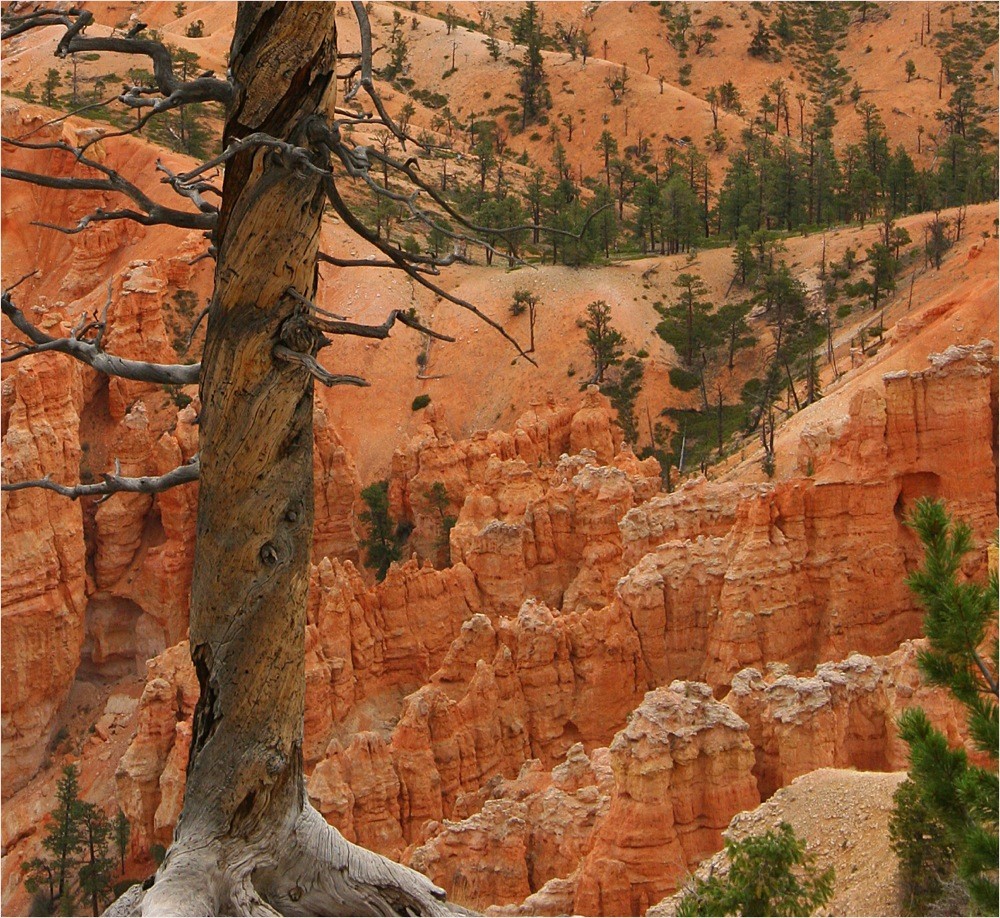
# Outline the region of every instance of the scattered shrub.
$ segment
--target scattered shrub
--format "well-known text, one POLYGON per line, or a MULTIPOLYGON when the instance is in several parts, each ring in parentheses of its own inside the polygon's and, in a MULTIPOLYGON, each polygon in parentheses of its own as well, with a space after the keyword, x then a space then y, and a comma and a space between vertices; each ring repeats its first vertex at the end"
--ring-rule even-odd
POLYGON ((682 916, 713 915, 809 915, 830 900, 833 893, 834 872, 832 868, 819 872, 815 862, 815 856, 807 853, 805 843, 797 838, 791 826, 783 821, 778 828, 737 842, 726 841, 726 851, 730 861, 729 873, 724 876, 715 875, 706 880, 696 880, 679 905, 678 914, 682 916))
POLYGON ((685 392, 694 390, 699 384, 699 375, 681 367, 675 367, 670 369, 669 374, 669 379, 672 386, 677 389, 685 392))

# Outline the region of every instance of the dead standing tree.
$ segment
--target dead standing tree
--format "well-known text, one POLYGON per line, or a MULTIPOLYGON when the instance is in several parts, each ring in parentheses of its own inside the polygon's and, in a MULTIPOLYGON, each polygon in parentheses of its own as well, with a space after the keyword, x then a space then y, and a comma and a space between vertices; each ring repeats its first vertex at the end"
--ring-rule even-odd
POLYGON ((316 308, 317 260, 350 267, 358 263, 317 252, 321 221, 327 204, 386 257, 370 264, 397 269, 510 336, 474 307, 439 288, 428 277, 453 260, 409 255, 376 237, 351 211, 338 190, 332 164, 407 207, 414 218, 435 225, 416 199, 423 192, 454 218, 459 216, 415 175, 412 161, 398 162, 367 147, 354 146, 340 134, 346 123, 382 124, 404 139, 386 113, 372 85, 371 37, 362 3, 354 3, 363 46, 350 73, 338 76, 334 6, 326 3, 239 3, 227 80, 206 73, 189 83, 176 80, 167 47, 144 37, 141 22, 124 35, 87 36, 93 14, 75 9, 7 10, 3 38, 52 24, 66 27, 55 54, 114 52, 148 57, 153 65, 156 85, 126 87, 118 101, 139 110, 139 125, 179 105, 213 100, 226 106, 223 153, 203 167, 163 180, 196 209, 171 209, 155 203, 115 171, 62 142, 34 145, 71 153, 85 170, 85 176, 58 177, 3 169, 5 178, 56 188, 110 191, 129 197, 131 207, 94 213, 61 232, 78 233, 94 222, 116 219, 205 229, 217 264, 202 363, 188 366, 161 366, 115 357, 103 351, 104 318, 76 326, 69 338, 54 338, 37 328, 14 303, 14 285, 3 293, 3 313, 26 340, 6 343, 5 361, 53 351, 69 355, 104 373, 150 382, 199 383, 202 403, 198 460, 158 478, 125 478, 116 471, 96 485, 60 486, 48 479, 4 485, 6 490, 45 486, 73 498, 135 490, 151 493, 201 478, 190 619, 191 651, 199 682, 184 804, 170 849, 154 878, 127 891, 108 914, 179 915, 446 914, 462 910, 444 903, 444 893, 419 874, 348 842, 307 802, 302 775, 305 612, 313 522, 313 383, 367 385, 359 377, 329 373, 315 359, 328 334, 385 338, 396 321, 443 339, 407 314, 393 311, 382 325, 364 327, 316 308), (381 159, 417 186, 410 194, 391 192, 368 175, 368 163, 381 159), (335 106, 337 79, 346 80, 348 101, 363 89, 378 112, 373 115, 335 106), (219 207, 208 200, 219 192, 204 175, 225 163, 219 207))

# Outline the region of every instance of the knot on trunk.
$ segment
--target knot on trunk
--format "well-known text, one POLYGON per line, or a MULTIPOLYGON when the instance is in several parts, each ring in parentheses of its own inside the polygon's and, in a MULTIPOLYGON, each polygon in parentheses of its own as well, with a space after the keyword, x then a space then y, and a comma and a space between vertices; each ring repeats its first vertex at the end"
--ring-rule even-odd
POLYGON ((319 350, 329 344, 329 340, 312 324, 306 316, 300 313, 295 313, 283 322, 279 330, 279 339, 282 344, 291 350, 301 354, 315 356, 319 350))

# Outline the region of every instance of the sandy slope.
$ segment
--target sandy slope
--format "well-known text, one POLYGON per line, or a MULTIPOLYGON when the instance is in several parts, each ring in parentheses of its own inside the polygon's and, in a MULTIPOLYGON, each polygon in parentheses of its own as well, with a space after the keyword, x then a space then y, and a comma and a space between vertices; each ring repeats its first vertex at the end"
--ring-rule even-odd
MULTIPOLYGON (((893 806, 892 795, 905 776, 903 772, 879 773, 832 769, 820 769, 795 780, 755 810, 739 814, 732 821, 725 835, 735 841, 761 834, 787 821, 813 856, 819 869, 833 867, 835 871, 835 889, 831 901, 815 914, 849 916, 888 916, 900 914, 897 896, 898 866, 888 842, 888 824, 893 806)), ((721 852, 702 863, 695 874, 705 877, 711 871, 716 875, 728 868, 727 858, 721 852)), ((677 897, 672 897, 647 911, 648 916, 663 916, 676 914, 677 897)))

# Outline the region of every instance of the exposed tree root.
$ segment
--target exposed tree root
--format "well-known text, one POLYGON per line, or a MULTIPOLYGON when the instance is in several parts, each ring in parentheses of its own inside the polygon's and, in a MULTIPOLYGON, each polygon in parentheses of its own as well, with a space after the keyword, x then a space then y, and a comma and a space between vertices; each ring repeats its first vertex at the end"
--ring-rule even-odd
POLYGON ((275 915, 366 916, 421 915, 433 916, 474 914, 445 900, 445 893, 421 874, 348 841, 307 803, 288 832, 277 831, 258 843, 230 838, 199 844, 179 842, 172 847, 149 889, 134 885, 104 913, 111 916, 198 915, 271 916, 275 915))

